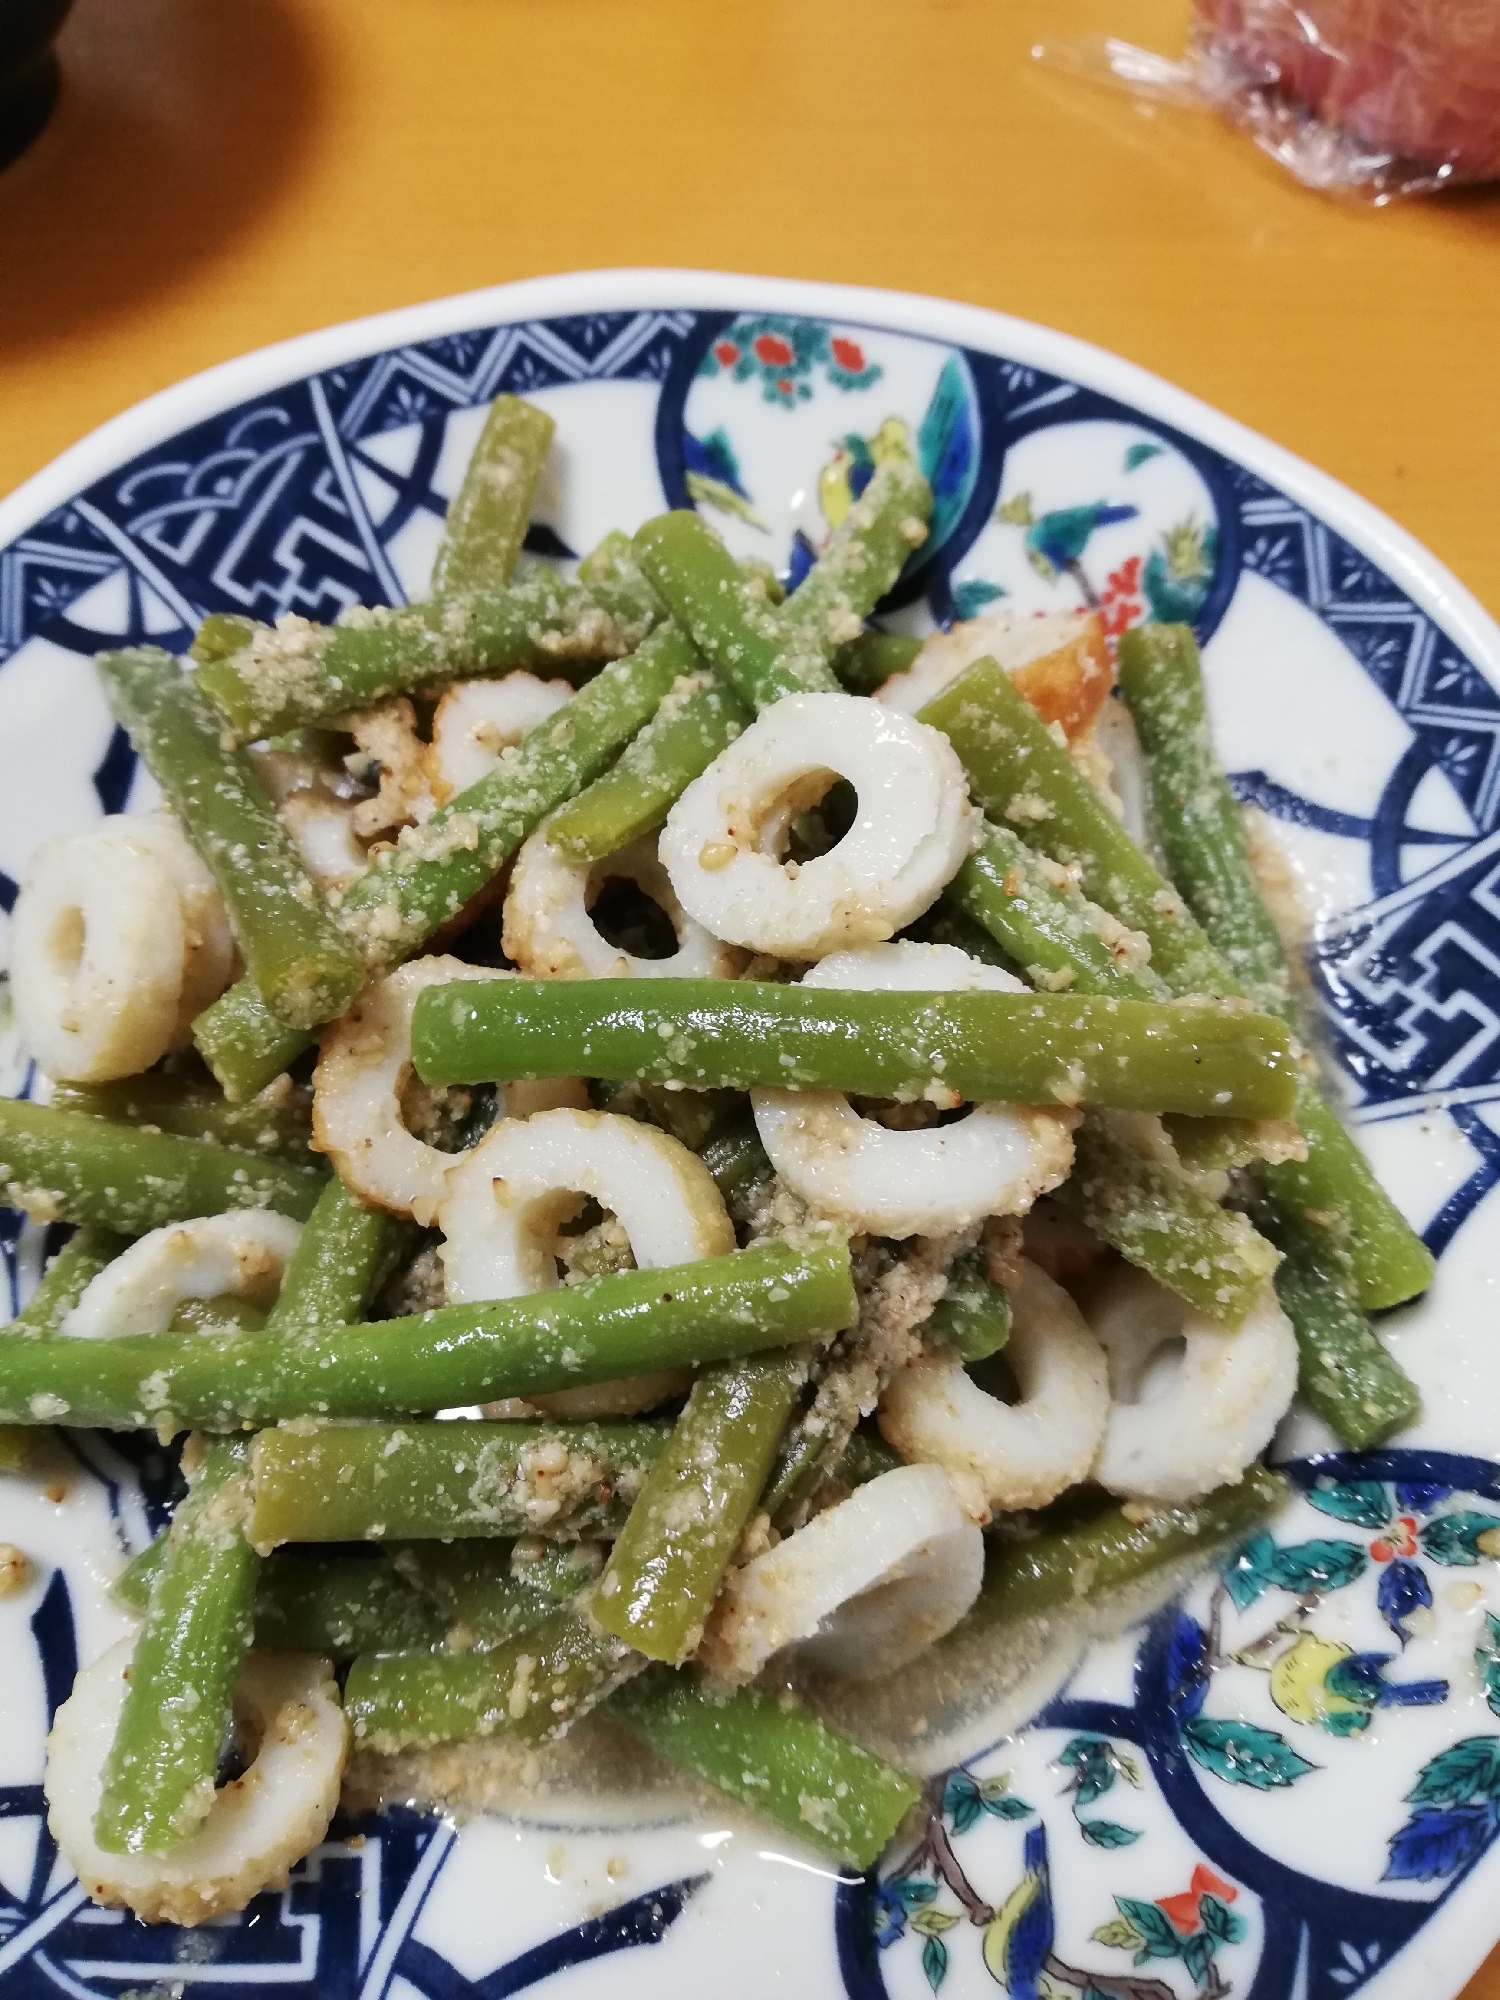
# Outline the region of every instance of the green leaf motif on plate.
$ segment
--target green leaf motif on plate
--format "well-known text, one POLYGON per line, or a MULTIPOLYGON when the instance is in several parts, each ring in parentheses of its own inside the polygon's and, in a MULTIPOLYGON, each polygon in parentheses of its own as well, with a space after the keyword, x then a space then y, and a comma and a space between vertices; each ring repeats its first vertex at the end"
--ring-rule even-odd
POLYGON ((1452 1807, 1480 1802, 1500 1805, 1500 1737, 1486 1736, 1463 1739, 1437 1755, 1424 1766, 1406 1800, 1412 1804, 1439 1807, 1452 1807))
POLYGON ((1272 1566, 1272 1581, 1292 1594, 1305 1595, 1341 1589, 1359 1578, 1368 1566, 1368 1553, 1362 1545, 1339 1539, 1316 1539, 1277 1548, 1272 1566))
POLYGON ((1141 1837, 1139 1830, 1129 1828, 1121 1824, 1101 1819, 1089 1820, 1078 1819, 1078 1824, 1085 1841, 1092 1846, 1109 1849, 1127 1847, 1141 1837))
POLYGON ((1315 1483, 1304 1495, 1311 1506, 1326 1515, 1359 1527, 1375 1530, 1385 1527, 1391 1519, 1390 1495, 1384 1483, 1375 1481, 1344 1481, 1329 1484, 1315 1483))
POLYGON ((1199 1715, 1181 1724, 1181 1736, 1192 1758, 1204 1769, 1227 1783, 1245 1785, 1259 1792, 1287 1786, 1318 1767, 1300 1755, 1280 1734, 1248 1722, 1232 1719, 1214 1719, 1199 1715))
POLYGON ((1432 1518, 1419 1530, 1423 1552, 1431 1559, 1445 1566, 1473 1567, 1484 1559, 1500 1556, 1500 1517, 1472 1510, 1455 1510, 1432 1518))

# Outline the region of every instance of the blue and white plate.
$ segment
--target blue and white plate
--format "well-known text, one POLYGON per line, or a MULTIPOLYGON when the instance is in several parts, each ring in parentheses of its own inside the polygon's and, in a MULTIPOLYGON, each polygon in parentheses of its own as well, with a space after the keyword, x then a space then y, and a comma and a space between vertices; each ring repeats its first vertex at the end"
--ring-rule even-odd
MULTIPOLYGON (((104 1585, 162 1518, 161 1458, 81 1438, 65 1499, 0 1483, 0 1534, 36 1559, 36 1583, 0 1608, 0 1993, 122 2000, 128 1992, 496 2000, 546 1984, 570 1996, 982 1996, 1004 1986, 1012 2000, 1320 2000, 1455 1993, 1500 1932, 1500 1467, 1500 1257, 1500 632, 1454 579, 1394 525, 1321 474, 1138 369, 1055 333, 954 304, 814 285, 649 270, 556 278, 442 302, 308 337, 214 370, 116 419, 0 506, 0 913, 37 841, 151 799, 93 679, 91 653, 129 639, 181 649, 204 612, 335 614, 419 594, 486 400, 512 390, 548 408, 559 439, 531 546, 564 559, 668 506, 698 505, 737 551, 804 567, 884 454, 914 456, 936 489, 935 532, 887 618, 912 630, 1001 603, 1029 613, 1098 604, 1115 632, 1137 619, 1191 619, 1202 637, 1215 731, 1239 795, 1264 808, 1299 890, 1347 1110, 1379 1173, 1440 1259, 1432 1295, 1384 1328, 1424 1395, 1424 1419, 1387 1451, 1351 1459, 1303 1416, 1279 1440, 1302 1496, 1218 1576, 955 1728, 908 1736, 904 1754, 934 1776, 927 1829, 876 1878, 852 1882, 719 1803, 565 1769, 540 1798, 511 1769, 463 1760, 498 1809, 456 1824, 408 1811, 348 1825, 242 1917, 189 1934, 91 1908, 45 1834, 40 1789, 47 1717, 85 1663, 124 1629, 104 1585)), ((42 1234, 0 1214, 0 1312, 34 1281, 42 1234)), ((11 1051, 0 1087, 24 1092, 30 1076, 11 1051)))

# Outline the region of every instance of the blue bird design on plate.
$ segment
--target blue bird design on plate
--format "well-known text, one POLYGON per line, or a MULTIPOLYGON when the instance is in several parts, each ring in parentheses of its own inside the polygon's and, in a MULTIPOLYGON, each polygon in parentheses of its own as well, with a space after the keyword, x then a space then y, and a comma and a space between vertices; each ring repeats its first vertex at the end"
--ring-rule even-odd
POLYGON ((1083 568, 1081 559, 1092 537, 1099 529, 1137 518, 1139 510, 1132 505, 1099 501, 1050 511, 1035 517, 1030 493, 1021 493, 997 508, 997 518, 1025 530, 1023 545, 1030 565, 1045 581, 1052 582, 1064 574, 1072 578, 1090 609, 1100 609, 1099 597, 1083 568))
POLYGON ((986 1927, 983 1948, 984 1962, 992 1977, 1006 1988, 1012 2000, 1038 2000, 1040 1978, 1053 1946, 1055 1930, 1045 1825, 1037 1824, 1026 1831, 1023 1853, 1024 1872, 1021 1880, 986 1927))

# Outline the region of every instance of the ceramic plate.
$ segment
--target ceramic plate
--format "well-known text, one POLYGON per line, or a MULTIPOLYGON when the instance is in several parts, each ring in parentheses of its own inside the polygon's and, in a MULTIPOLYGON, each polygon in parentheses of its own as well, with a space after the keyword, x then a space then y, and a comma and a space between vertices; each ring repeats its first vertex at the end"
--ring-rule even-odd
MULTIPOLYGON (((1022 1689, 956 1741, 909 1745, 934 1780, 928 1828, 869 1880, 850 1880, 713 1802, 578 1783, 460 1826, 407 1811, 346 1827, 240 1918, 188 1934, 91 1907, 46 1837, 39 1793, 48 1712, 123 1624, 103 1587, 162 1519, 164 1461, 83 1437, 66 1499, 0 1486, 0 1535, 37 1559, 34 1587, 0 1606, 0 1987, 6 1995, 189 1993, 497 2000, 545 1983, 568 1995, 978 1996, 1007 1983, 1012 2000, 1347 2000, 1352 1994, 1451 1996, 1500 1933, 1500 1565, 1500 1362, 1494 1336, 1500 1113, 1500 633, 1451 577, 1396 527, 1328 479, 1143 372, 1062 336, 973 309, 895 295, 721 276, 630 271, 537 281, 331 330, 211 371, 106 426, 0 507, 0 912, 37 841, 151 799, 88 663, 97 647, 143 638, 179 650, 207 610, 312 616, 419 595, 484 403, 501 389, 537 400, 556 418, 558 446, 531 545, 563 558, 668 506, 698 505, 736 550, 797 571, 885 451, 914 453, 937 492, 933 537, 887 620, 917 630, 1000 602, 1027 612, 1097 604, 1115 634, 1139 619, 1191 619, 1203 640, 1214 730, 1238 793, 1268 814, 1313 918, 1308 950, 1350 1116, 1379 1173, 1440 1259, 1432 1295, 1384 1328, 1425 1395, 1423 1422, 1382 1453, 1340 1458, 1312 1422, 1294 1416, 1279 1442, 1301 1497, 1223 1572, 1082 1658, 1059 1687, 1022 1689)), ((42 1235, 2 1216, 0 1236, 12 1306, 34 1281, 42 1235)), ((24 1092, 30 1076, 12 1055, 3 1087, 24 1092)))

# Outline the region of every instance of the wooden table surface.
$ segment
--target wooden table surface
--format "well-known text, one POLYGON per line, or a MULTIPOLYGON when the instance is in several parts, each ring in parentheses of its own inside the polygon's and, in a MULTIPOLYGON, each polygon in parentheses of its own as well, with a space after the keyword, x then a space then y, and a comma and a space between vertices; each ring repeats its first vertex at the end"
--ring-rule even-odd
MULTIPOLYGON (((1470 195, 1378 213, 1308 195, 1246 143, 1203 115, 1152 111, 1041 69, 1027 53, 1042 36, 1118 32, 1168 52, 1183 44, 1181 0, 477 0, 81 0, 63 38, 66 90, 54 122, 28 156, 0 176, 0 493, 96 424, 154 390, 244 349, 351 316, 522 276, 602 265, 681 265, 832 279, 948 295, 1062 327, 1152 368, 1336 474, 1412 530, 1500 615, 1500 195, 1470 195)), ((1471 1987, 1469 2000, 1500 2000, 1500 1958, 1471 1987)))

